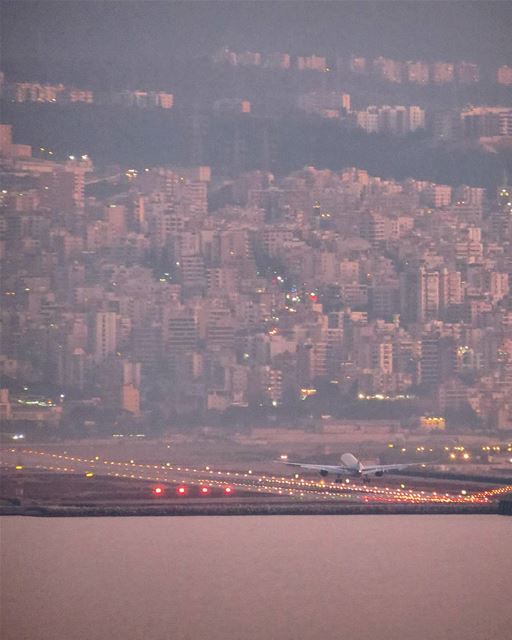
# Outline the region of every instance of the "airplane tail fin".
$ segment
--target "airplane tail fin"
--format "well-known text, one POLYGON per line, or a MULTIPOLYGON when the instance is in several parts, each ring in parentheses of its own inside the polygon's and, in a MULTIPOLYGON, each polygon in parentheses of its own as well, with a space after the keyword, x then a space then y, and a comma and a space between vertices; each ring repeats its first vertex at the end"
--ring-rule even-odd
POLYGON ((349 453, 344 453, 346 454, 341 455, 341 461, 344 466, 350 469, 358 470, 359 468, 360 463, 359 461, 353 454, 349 453))

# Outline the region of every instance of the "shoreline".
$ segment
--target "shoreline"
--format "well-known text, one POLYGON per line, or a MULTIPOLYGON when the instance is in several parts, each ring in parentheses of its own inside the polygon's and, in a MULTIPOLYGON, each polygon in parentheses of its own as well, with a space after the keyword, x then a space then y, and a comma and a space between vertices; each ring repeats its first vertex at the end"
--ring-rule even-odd
POLYGON ((498 503, 483 505, 459 504, 453 505, 433 504, 409 504, 341 505, 329 504, 321 505, 289 503, 279 504, 244 504, 237 503, 229 505, 201 504, 178 504, 154 506, 85 506, 33 505, 29 506, 5 505, 0 507, 0 516, 61 517, 133 517, 156 516, 232 516, 295 515, 428 515, 498 514, 502 512, 498 503))

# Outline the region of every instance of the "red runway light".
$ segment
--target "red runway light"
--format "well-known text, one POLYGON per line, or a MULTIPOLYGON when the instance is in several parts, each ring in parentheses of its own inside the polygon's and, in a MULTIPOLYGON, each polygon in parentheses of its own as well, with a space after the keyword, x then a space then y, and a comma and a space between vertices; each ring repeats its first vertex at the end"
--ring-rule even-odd
POLYGON ((158 486, 153 488, 153 494, 157 496, 162 496, 164 492, 164 489, 160 486, 158 486))
POLYGON ((178 495, 182 496, 186 495, 187 491, 187 487, 182 485, 177 488, 177 491, 178 495))
POLYGON ((224 492, 225 494, 230 495, 233 493, 233 489, 231 487, 227 486, 226 488, 225 486, 224 492))
POLYGON ((205 486, 201 486, 200 488, 200 492, 202 495, 206 495, 210 493, 210 487, 205 486))

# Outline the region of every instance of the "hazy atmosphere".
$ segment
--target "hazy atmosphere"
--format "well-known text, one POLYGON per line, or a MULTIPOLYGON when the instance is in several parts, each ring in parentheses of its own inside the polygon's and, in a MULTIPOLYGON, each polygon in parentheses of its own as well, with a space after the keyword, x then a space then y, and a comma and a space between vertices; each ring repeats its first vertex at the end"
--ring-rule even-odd
POLYGON ((247 640, 336 638, 399 640, 508 640, 512 570, 506 541, 512 506, 512 8, 511 2, 156 1, 0 0, 0 549, 2 638, 52 639, 247 640))

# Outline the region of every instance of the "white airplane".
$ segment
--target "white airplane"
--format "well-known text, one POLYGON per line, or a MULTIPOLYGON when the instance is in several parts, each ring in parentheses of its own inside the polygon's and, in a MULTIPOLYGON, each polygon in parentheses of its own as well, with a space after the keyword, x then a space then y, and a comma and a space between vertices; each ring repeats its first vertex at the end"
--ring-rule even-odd
POLYGON ((363 465, 352 453, 346 453, 341 456, 341 464, 337 465, 315 464, 292 462, 285 460, 278 461, 288 465, 319 472, 323 478, 331 474, 336 476, 335 482, 341 482, 344 477, 357 477, 363 479, 366 483, 371 476, 381 477, 385 472, 398 471, 411 466, 417 466, 418 463, 383 465, 373 465, 369 466, 363 465))

